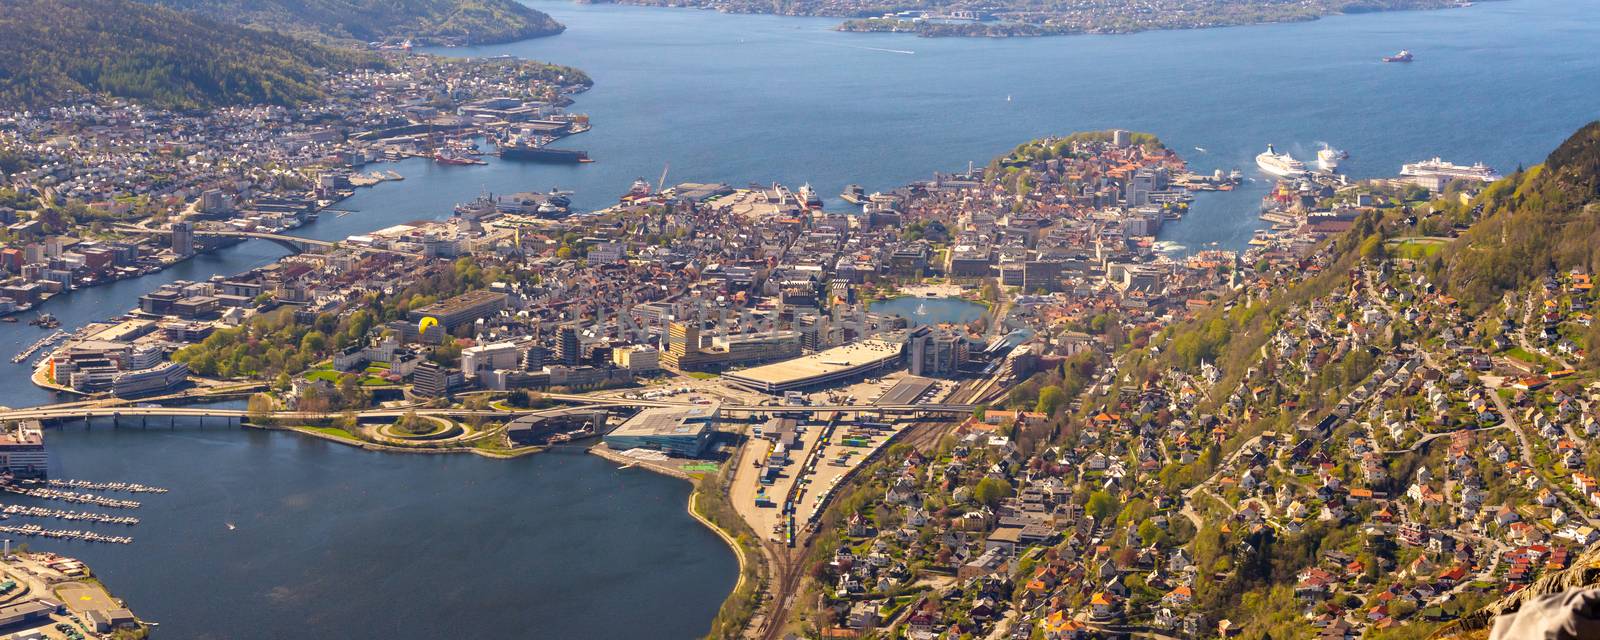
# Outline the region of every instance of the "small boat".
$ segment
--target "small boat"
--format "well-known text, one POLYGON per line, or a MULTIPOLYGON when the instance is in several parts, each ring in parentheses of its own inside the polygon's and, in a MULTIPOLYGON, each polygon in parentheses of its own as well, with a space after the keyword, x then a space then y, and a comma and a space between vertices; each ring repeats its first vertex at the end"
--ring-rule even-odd
POLYGON ((1414 57, 1411 51, 1404 49, 1391 56, 1386 56, 1382 58, 1382 61, 1386 63, 1408 63, 1413 61, 1414 57))

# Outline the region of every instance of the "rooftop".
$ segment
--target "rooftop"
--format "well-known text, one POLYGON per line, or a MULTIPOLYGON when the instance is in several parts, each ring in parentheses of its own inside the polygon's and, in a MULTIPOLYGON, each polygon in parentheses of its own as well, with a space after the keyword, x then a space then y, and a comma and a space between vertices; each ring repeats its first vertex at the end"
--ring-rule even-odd
POLYGON ((794 385, 809 380, 846 372, 859 368, 877 365, 900 356, 901 348, 899 344, 883 340, 869 339, 819 352, 814 354, 781 362, 760 366, 729 373, 726 377, 738 381, 747 381, 775 387, 794 385))
POLYGON ((692 435, 697 434, 708 426, 709 421, 714 421, 720 410, 720 403, 705 406, 683 407, 664 407, 645 409, 626 421, 608 435, 615 437, 634 437, 692 435))

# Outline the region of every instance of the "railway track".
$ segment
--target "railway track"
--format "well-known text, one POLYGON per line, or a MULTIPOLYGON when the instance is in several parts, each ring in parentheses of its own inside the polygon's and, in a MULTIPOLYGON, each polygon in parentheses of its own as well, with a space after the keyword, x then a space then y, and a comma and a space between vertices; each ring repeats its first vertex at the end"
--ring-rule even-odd
MULTIPOLYGON (((771 606, 757 635, 760 640, 778 640, 786 627, 789 616, 805 575, 805 559, 809 552, 813 536, 806 534, 795 548, 769 541, 762 543, 771 567, 771 606)), ((898 441, 925 453, 936 448, 940 439, 958 424, 961 420, 925 420, 915 423, 898 441)), ((948 403, 959 402, 962 396, 974 396, 990 386, 990 379, 966 381, 943 402, 948 403)))

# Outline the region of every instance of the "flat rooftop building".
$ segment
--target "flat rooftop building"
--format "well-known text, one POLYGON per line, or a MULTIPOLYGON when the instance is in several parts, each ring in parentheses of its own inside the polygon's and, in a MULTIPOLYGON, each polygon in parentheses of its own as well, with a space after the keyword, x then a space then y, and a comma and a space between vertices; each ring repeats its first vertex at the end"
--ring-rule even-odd
POLYGON ((700 457, 709 445, 714 426, 720 413, 720 403, 706 406, 650 408, 640 412, 619 426, 603 439, 611 449, 624 450, 637 448, 652 449, 682 457, 700 457))
POLYGON ((900 344, 878 339, 870 339, 830 349, 807 356, 723 374, 724 380, 755 390, 773 394, 842 380, 899 364, 901 360, 902 349, 900 344))
POLYGON ((493 315, 506 307, 507 295, 503 293, 485 290, 476 290, 408 312, 409 318, 414 324, 425 317, 434 317, 448 332, 465 323, 493 315))

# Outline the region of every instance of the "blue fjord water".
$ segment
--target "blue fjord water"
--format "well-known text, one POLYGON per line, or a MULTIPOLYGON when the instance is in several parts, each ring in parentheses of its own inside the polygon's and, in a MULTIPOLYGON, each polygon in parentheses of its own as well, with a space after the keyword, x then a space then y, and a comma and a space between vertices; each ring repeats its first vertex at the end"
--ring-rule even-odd
MULTIPOLYGON (((390 165, 408 178, 363 191, 340 206, 358 213, 328 217, 296 233, 332 239, 412 220, 437 218, 483 190, 575 189, 580 207, 605 206, 638 176, 654 181, 670 163, 669 181, 810 182, 830 201, 849 182, 877 191, 989 158, 1033 136, 1117 127, 1156 133, 1202 170, 1238 168, 1254 176, 1252 157, 1269 142, 1307 159, 1321 141, 1352 152, 1344 168, 1356 178, 1393 174, 1402 162, 1440 155, 1459 162, 1483 161, 1503 170, 1537 162, 1573 129, 1600 116, 1600 25, 1593 0, 1511 0, 1446 11, 1370 14, 1291 24, 1128 35, 1001 40, 933 39, 831 32, 832 20, 545 2, 533 3, 570 27, 562 36, 445 52, 454 55, 514 55, 578 65, 597 80, 573 109, 592 114, 596 129, 560 143, 590 151, 594 165, 556 166, 499 162, 482 167, 443 167, 416 160, 390 165), (1418 53, 1413 65, 1384 65, 1376 59, 1403 47, 1418 53)), ((509 462, 454 456, 392 456, 294 436, 221 427, 140 430, 99 425, 51 431, 52 471, 59 476, 170 486, 172 494, 145 497, 132 547, 34 540, 33 545, 85 558, 139 613, 162 623, 161 636, 186 638, 379 637, 680 638, 702 633, 736 576, 731 552, 683 513, 686 485, 580 455, 553 454, 509 462)), ((70 328, 119 312, 158 283, 244 271, 284 255, 276 245, 250 241, 148 277, 72 293, 43 305, 70 328)), ((1256 227, 1255 203, 1268 184, 1261 180, 1232 193, 1202 195, 1188 219, 1165 229, 1163 238, 1185 245, 1239 248, 1256 227)), ((0 404, 25 407, 54 400, 28 383, 20 369, 0 379, 0 404)), ((0 352, 11 353, 42 335, 41 329, 0 324, 0 352)))

